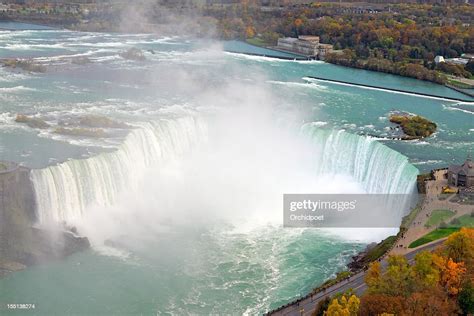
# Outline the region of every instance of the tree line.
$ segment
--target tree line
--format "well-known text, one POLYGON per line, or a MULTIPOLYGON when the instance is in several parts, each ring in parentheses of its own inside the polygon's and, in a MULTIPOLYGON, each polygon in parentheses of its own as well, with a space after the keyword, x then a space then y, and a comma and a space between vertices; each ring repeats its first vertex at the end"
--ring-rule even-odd
POLYGON ((283 36, 314 35, 319 36, 322 43, 333 44, 337 52, 328 56, 328 61, 340 65, 392 73, 440 83, 444 83, 446 79, 442 74, 451 74, 456 76, 469 78, 474 76, 473 61, 470 65, 434 64, 435 56, 440 55, 446 58, 454 58, 466 53, 474 53, 474 28, 471 24, 474 19, 474 6, 467 4, 442 5, 420 4, 402 4, 390 5, 374 10, 363 9, 352 10, 338 4, 326 3, 315 3, 282 7, 272 10, 263 10, 255 1, 243 0, 237 5, 208 8, 204 13, 217 19, 217 28, 219 36, 224 39, 245 39, 257 37, 268 46, 275 45, 278 38, 283 36))
POLYGON ((340 294, 333 298, 322 301, 313 312, 313 316, 339 316, 344 315, 351 316, 362 315, 366 316, 377 315, 459 315, 474 314, 474 229, 463 228, 458 232, 454 233, 447 239, 442 247, 433 252, 424 251, 416 255, 414 264, 409 264, 406 258, 402 256, 392 256, 388 258, 388 266, 384 272, 379 262, 372 263, 367 272, 365 281, 369 289, 360 298, 350 292, 340 294))

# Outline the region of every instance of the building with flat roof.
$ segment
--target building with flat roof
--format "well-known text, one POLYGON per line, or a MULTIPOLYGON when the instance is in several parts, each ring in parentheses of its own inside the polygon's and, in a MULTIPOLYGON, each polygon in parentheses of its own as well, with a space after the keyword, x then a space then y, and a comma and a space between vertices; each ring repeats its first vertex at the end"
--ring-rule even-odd
POLYGON ((311 57, 320 59, 324 59, 327 53, 332 52, 333 48, 333 45, 320 43, 320 38, 317 36, 302 35, 297 38, 287 37, 278 39, 278 43, 277 48, 283 50, 311 57))

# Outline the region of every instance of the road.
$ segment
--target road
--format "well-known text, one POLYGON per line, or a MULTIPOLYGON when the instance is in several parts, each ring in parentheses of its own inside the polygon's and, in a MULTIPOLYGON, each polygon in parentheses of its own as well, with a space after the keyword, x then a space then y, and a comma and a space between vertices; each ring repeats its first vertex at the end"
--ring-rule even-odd
MULTIPOLYGON (((294 316, 311 315, 312 311, 314 311, 318 303, 326 297, 335 295, 335 294, 352 289, 355 294, 359 296, 363 294, 366 291, 367 287, 364 280, 365 278, 366 271, 362 271, 357 274, 352 276, 347 280, 342 281, 330 287, 323 291, 307 296, 303 299, 288 306, 268 313, 267 315, 284 316, 294 316)), ((426 250, 432 250, 444 242, 445 239, 441 239, 414 250, 404 255, 411 264, 414 260, 415 256, 420 252, 426 250)), ((387 262, 384 258, 381 263, 383 269, 387 267, 387 262)))

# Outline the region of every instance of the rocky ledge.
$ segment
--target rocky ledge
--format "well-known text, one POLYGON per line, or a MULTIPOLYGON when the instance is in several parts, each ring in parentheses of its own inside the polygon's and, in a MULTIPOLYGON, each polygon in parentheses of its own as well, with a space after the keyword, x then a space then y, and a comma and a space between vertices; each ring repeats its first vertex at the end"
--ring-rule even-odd
POLYGON ((37 223, 36 204, 33 188, 30 178, 30 170, 9 162, 1 162, 0 177, 0 276, 24 269, 29 266, 46 262, 50 260, 60 259, 79 251, 87 249, 90 245, 88 239, 77 235, 75 229, 60 225, 53 227, 38 227, 37 223))

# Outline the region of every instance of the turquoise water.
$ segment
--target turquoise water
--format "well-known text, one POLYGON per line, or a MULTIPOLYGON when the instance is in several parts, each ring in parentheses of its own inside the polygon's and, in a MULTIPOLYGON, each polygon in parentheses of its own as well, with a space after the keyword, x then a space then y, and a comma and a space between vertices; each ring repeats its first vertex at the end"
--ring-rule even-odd
POLYGON ((244 42, 238 41, 227 41, 223 43, 223 47, 225 51, 242 53, 260 55, 285 58, 286 59, 290 58, 295 59, 301 59, 303 56, 279 51, 255 46, 244 42))
POLYGON ((0 29, 7 30, 53 30, 54 28, 52 27, 34 24, 26 23, 14 22, 10 22, 0 21, 0 29))
POLYGON ((222 240, 221 234, 193 231, 185 233, 186 239, 161 239, 159 244, 153 243, 153 253, 142 250, 125 259, 98 255, 92 252, 73 255, 62 262, 57 262, 32 268, 1 280, 0 293, 2 302, 37 302, 36 313, 48 315, 61 314, 97 315, 106 314, 137 315, 168 314, 214 314, 231 313, 238 314, 247 311, 254 314, 269 306, 276 307, 293 298, 296 293, 305 293, 329 276, 336 267, 341 268, 349 255, 360 249, 360 244, 343 243, 329 236, 314 243, 315 236, 309 232, 283 239, 273 238, 266 234, 262 236, 235 236, 222 240), (327 263, 322 265, 318 257, 327 258, 327 263), (248 261, 246 256, 254 256, 259 259, 248 261), (275 291, 279 288, 285 288, 285 291, 275 291), (240 261, 235 265, 236 257, 240 261))
POLYGON ((35 303, 38 315, 87 314, 222 314, 261 313, 303 294, 344 268, 350 257, 371 241, 389 234, 385 229, 374 238, 355 232, 281 229, 280 194, 297 189, 316 193, 322 187, 347 190, 409 192, 417 172, 463 160, 474 146, 473 105, 304 80, 311 75, 455 97, 465 97, 445 87, 400 77, 345 68, 314 61, 287 61, 222 52, 224 44, 142 34, 133 35, 82 33, 61 30, 0 31, 0 58, 25 57, 46 65, 49 70, 43 75, 0 69, 0 159, 13 160, 34 168, 35 187, 41 199, 40 216, 65 220, 75 225, 94 242, 92 249, 61 261, 30 268, 0 280, 0 303, 35 303), (440 129, 433 137, 419 141, 403 142, 382 139, 390 133, 387 117, 391 110, 401 110, 422 115, 436 122, 440 129), (128 122, 135 127, 132 131, 106 129, 111 137, 103 139, 62 136, 54 133, 55 126, 88 114, 105 116, 128 122), (51 124, 51 128, 39 131, 14 122, 17 112, 38 117, 51 124), (305 153, 293 138, 303 126, 313 129, 314 141, 311 150, 305 153), (147 60, 142 62, 124 60, 119 54, 130 47, 142 48, 147 60), (79 66, 71 61, 78 57, 87 57, 91 63, 79 66), (377 135, 376 140, 353 135, 377 135), (365 177, 379 170, 380 177, 365 177), (241 222, 240 214, 253 220, 241 222), (135 176, 143 172, 145 180, 135 176), (131 191, 135 183, 140 191, 131 191))

